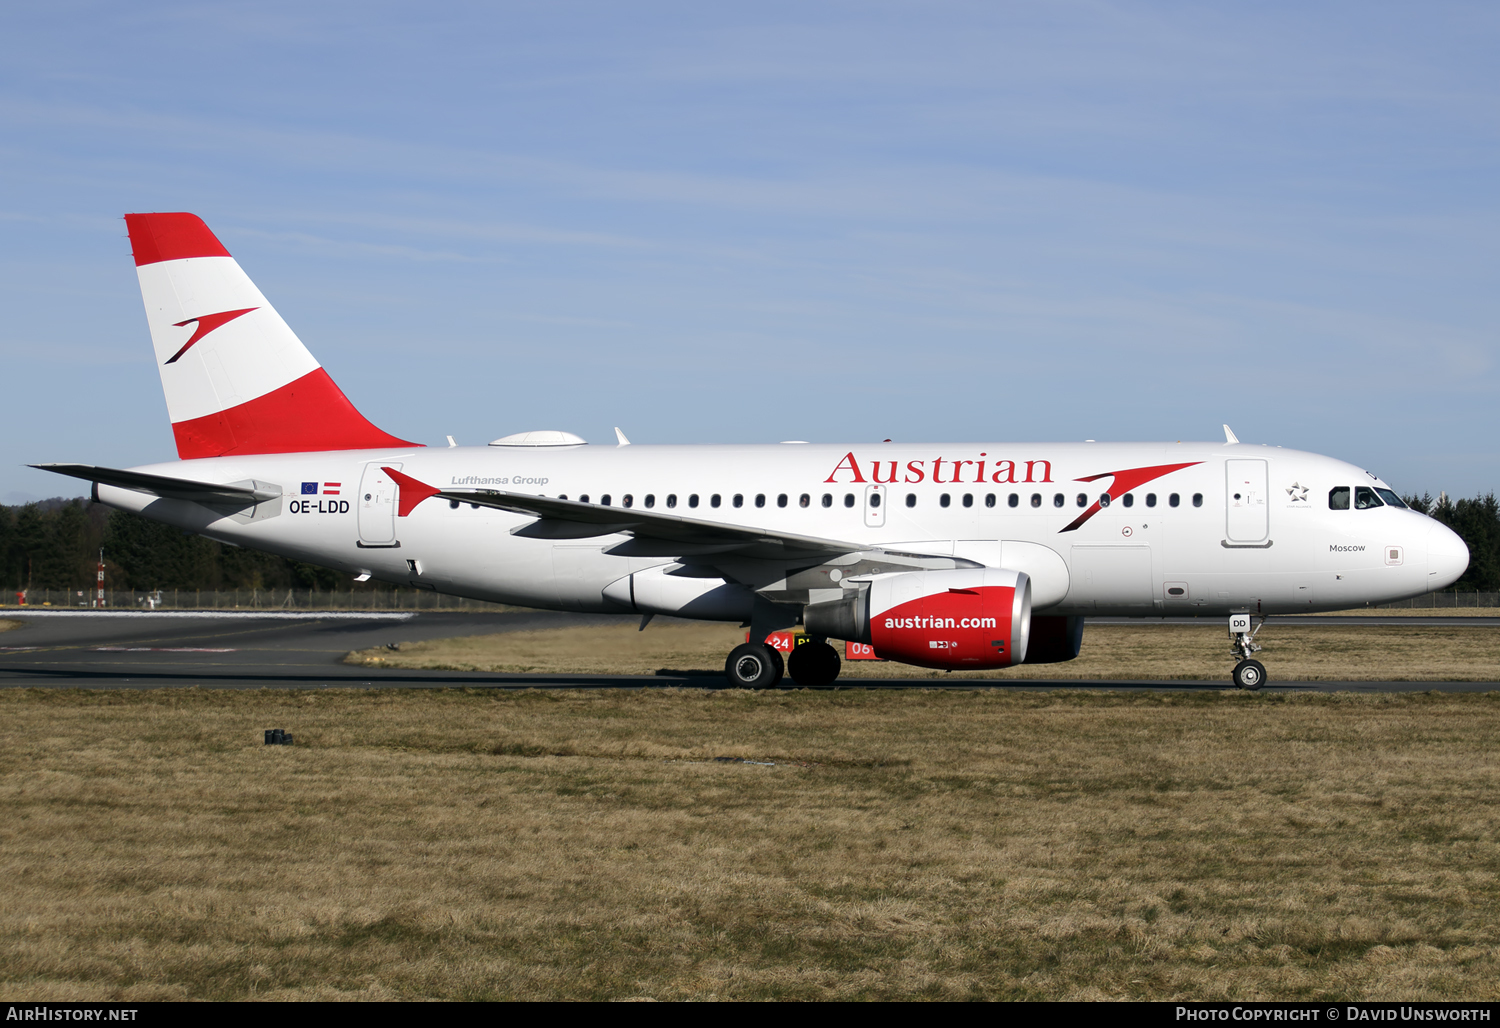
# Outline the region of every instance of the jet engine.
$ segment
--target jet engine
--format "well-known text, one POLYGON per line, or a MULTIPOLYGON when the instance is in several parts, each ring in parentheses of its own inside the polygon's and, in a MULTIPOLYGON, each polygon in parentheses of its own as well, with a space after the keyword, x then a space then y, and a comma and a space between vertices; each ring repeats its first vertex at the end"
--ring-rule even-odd
POLYGON ((838 600, 807 605, 803 620, 808 633, 871 644, 877 656, 919 666, 941 669, 986 669, 1010 667, 1026 659, 1031 617, 1031 586, 1027 574, 998 567, 906 572, 875 576, 838 600))

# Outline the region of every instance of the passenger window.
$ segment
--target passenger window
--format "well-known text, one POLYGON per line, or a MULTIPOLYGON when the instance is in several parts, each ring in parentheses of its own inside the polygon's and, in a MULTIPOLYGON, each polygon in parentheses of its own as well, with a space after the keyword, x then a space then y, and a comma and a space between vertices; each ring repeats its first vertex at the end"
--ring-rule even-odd
POLYGON ((735 494, 732 499, 732 506, 736 508, 740 508, 743 506, 744 500, 743 494, 735 494))
POLYGON ((633 504, 633 498, 632 494, 625 494, 622 499, 622 505, 626 508, 631 508, 633 504))
POLYGON ((844 506, 847 508, 852 508, 855 504, 855 498, 853 493, 846 493, 844 500, 844 506))
POLYGON ((833 500, 831 494, 823 494, 821 504, 824 508, 828 508, 832 506, 833 500))
POLYGON ((1042 496, 1038 493, 1034 493, 1031 498, 1031 506, 1034 508, 1039 508, 1042 504, 1042 496))
POLYGON ((611 505, 611 498, 610 494, 603 494, 600 501, 602 505, 607 506, 611 505))
POLYGON ((450 509, 459 509, 460 505, 460 501, 456 499, 449 501, 450 509))
POLYGON ((1146 506, 1149 508, 1153 508, 1156 506, 1157 498, 1155 493, 1148 493, 1146 497, 1146 506))
POLYGON ((757 494, 755 498, 755 506, 762 509, 765 505, 765 494, 757 494))
POLYGON ((644 506, 647 508, 653 508, 655 503, 655 498, 654 494, 647 494, 644 499, 644 506))
POLYGON ((1180 496, 1176 493, 1171 493, 1168 498, 1169 506, 1175 508, 1180 505, 1180 496))
POLYGON ((696 509, 699 505, 699 498, 698 494, 690 494, 688 501, 688 507, 696 509))
POLYGON ((968 508, 973 506, 973 494, 964 494, 962 502, 964 507, 968 508))
POLYGON ((1133 507, 1134 497, 1133 493, 1127 493, 1122 498, 1123 505, 1127 508, 1133 507))
POLYGON ((987 508, 992 508, 996 506, 996 498, 995 494, 991 493, 986 495, 985 504, 987 508))
POLYGON ((1355 489, 1355 509, 1370 509, 1384 505, 1372 488, 1362 486, 1355 489))
POLYGON ((1054 501, 1054 507, 1060 508, 1064 506, 1065 502, 1064 494, 1058 493, 1054 495, 1053 503, 1054 501))
POLYGON ((589 499, 588 494, 581 494, 579 498, 579 502, 584 503, 588 503, 589 499))
POLYGON ((912 493, 907 493, 905 503, 908 508, 914 508, 916 504, 917 500, 916 494, 912 493))
POLYGON ((950 506, 951 498, 949 494, 945 493, 940 495, 940 507, 946 508, 950 506))
POLYGON ((779 494, 777 498, 777 506, 780 508, 785 508, 788 503, 788 498, 787 494, 779 494))
POLYGON ((1076 505, 1081 508, 1087 506, 1088 502, 1086 494, 1080 493, 1076 495, 1076 505))
POLYGON ((1019 502, 1019 498, 1018 494, 1013 493, 1008 496, 1008 507, 1014 508, 1018 506, 1019 502))
POLYGON ((712 494, 710 501, 711 508, 719 508, 721 505, 721 498, 720 494, 712 494))
POLYGON ((558 499, 562 500, 566 500, 567 498, 566 494, 559 494, 558 499))
POLYGON ((1200 492, 1193 495, 1193 507, 1201 507, 1203 503, 1203 496, 1200 492))
POLYGON ((869 494, 868 500, 870 508, 878 508, 881 503, 881 495, 877 492, 873 492, 869 494))
POLYGON ((810 505, 810 498, 809 494, 801 494, 799 498, 799 506, 802 508, 808 508, 810 505))
POLYGON ((677 504, 677 498, 676 494, 669 494, 666 499, 665 507, 670 508, 675 508, 677 504))
POLYGON ((1108 493, 1105 493, 1100 495, 1098 502, 1101 508, 1106 508, 1111 504, 1112 500, 1108 493))

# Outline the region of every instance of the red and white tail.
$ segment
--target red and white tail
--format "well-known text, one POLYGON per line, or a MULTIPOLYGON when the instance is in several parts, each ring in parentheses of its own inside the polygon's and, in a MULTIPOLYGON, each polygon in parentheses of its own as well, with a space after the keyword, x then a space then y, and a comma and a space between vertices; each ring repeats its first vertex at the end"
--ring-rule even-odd
POLYGON ((200 218, 190 213, 151 213, 125 215, 158 365, 180 458, 189 459, 236 454, 274 453, 414 446, 384 432, 362 417, 200 218))

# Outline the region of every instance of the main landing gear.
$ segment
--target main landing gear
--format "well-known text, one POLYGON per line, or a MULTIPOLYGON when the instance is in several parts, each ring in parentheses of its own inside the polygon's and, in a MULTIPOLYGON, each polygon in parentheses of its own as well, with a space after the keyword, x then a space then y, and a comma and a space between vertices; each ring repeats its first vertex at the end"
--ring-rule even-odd
POLYGON ((1237 688, 1252 691, 1260 689, 1267 679, 1265 666, 1257 660, 1251 659, 1251 655, 1261 650, 1261 646, 1254 639, 1265 622, 1264 617, 1257 619, 1248 614, 1232 614, 1229 620, 1229 632, 1231 640, 1231 655, 1240 658, 1232 673, 1232 679, 1237 688))
POLYGON ((806 687, 825 686, 836 680, 841 669, 841 661, 835 648, 822 640, 809 640, 794 647, 785 662, 776 648, 764 643, 746 642, 731 651, 726 661, 725 673, 731 687, 760 689, 775 688, 787 674, 798 685, 806 687))
POLYGON ((823 640, 812 639, 794 647, 787 660, 787 669, 790 676, 798 685, 806 687, 827 686, 836 681, 841 669, 841 661, 835 648, 823 640))
POLYGON ((784 673, 784 663, 780 654, 775 648, 764 643, 747 642, 734 648, 726 659, 725 673, 731 687, 758 689, 772 688, 779 683, 784 673))

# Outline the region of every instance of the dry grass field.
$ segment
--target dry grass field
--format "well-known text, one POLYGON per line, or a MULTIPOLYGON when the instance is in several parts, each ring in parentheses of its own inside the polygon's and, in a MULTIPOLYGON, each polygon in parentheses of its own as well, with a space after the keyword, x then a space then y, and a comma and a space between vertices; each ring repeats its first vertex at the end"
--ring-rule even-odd
POLYGON ((1500 696, 839 690, 770 692, 671 689, 622 691, 0 691, 0 993, 5 1000, 223 998, 815 999, 820 998, 1493 998, 1500 978, 1500 808, 1494 742, 1500 735, 1500 696), (294 747, 261 746, 267 727, 294 732, 294 747))
MULTIPOLYGON (((661 671, 722 673, 726 653, 745 638, 745 630, 731 625, 659 619, 642 632, 629 625, 518 632, 401 644, 399 651, 380 648, 351 653, 348 662, 365 666, 518 672, 651 674, 661 671)), ((1258 656, 1267 665, 1271 681, 1489 681, 1500 677, 1500 629, 1475 627, 1340 627, 1278 623, 1267 626, 1258 637, 1266 649, 1258 656)), ((861 679, 929 679, 952 684, 963 679, 1124 680, 1142 679, 1227 680, 1232 666, 1226 628, 1217 620, 1200 625, 1142 624, 1088 625, 1080 658, 1062 664, 1028 665, 1003 671, 947 673, 876 661, 845 662, 840 683, 861 679)))

